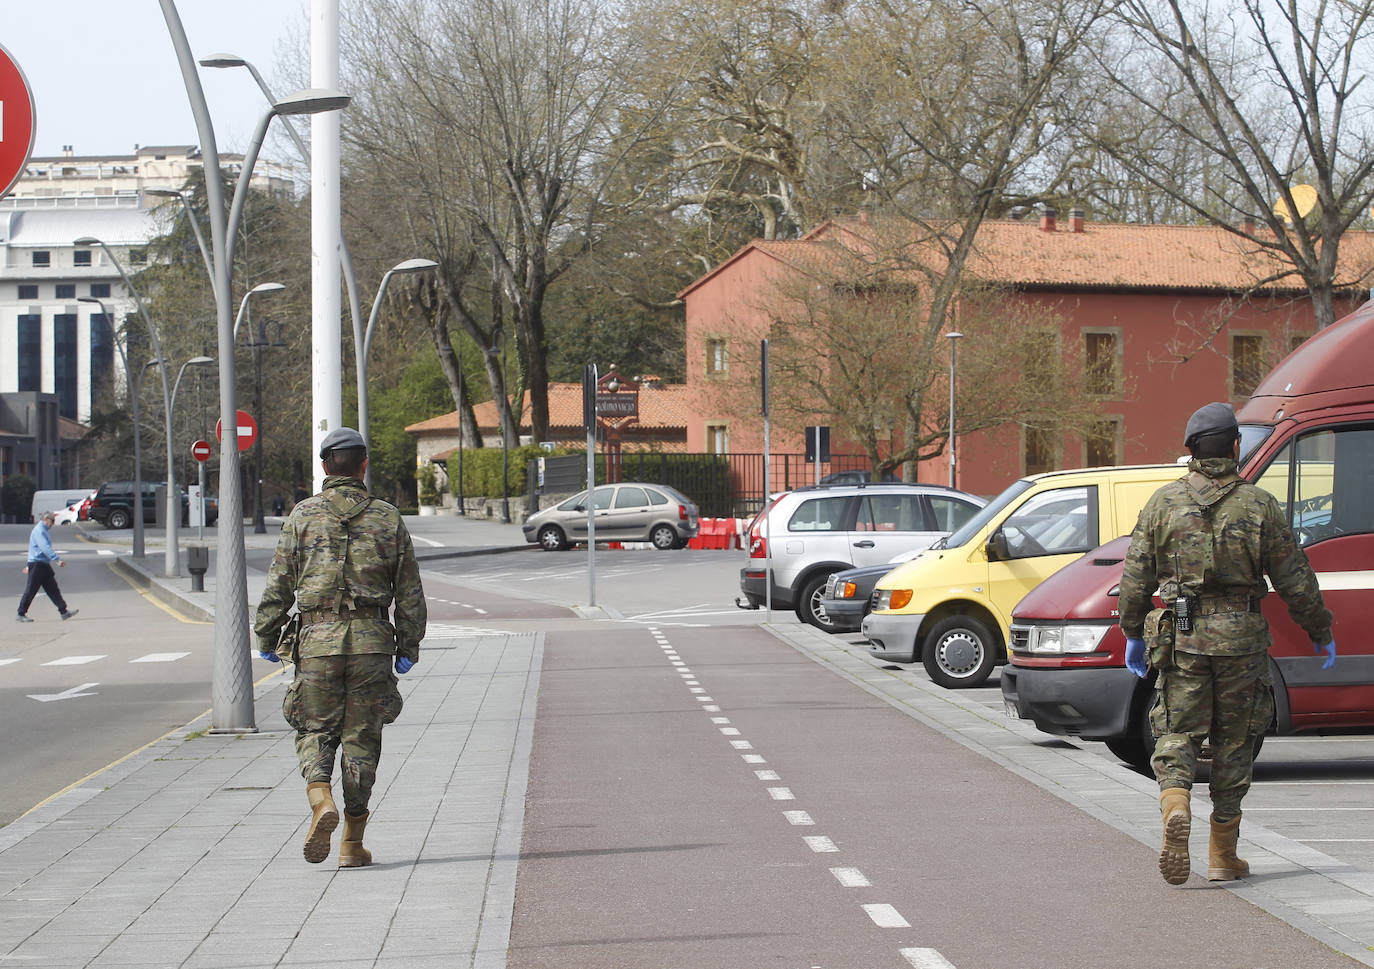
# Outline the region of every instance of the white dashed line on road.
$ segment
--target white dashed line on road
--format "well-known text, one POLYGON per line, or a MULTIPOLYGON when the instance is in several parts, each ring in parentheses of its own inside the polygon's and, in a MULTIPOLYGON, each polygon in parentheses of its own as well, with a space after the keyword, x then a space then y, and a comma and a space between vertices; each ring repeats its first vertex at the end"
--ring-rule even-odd
POLYGON ((189 652, 165 652, 161 653, 151 653, 129 661, 131 663, 146 663, 173 662, 192 654, 189 652))
POLYGON ((14 663, 20 662, 22 660, 19 658, 8 658, 4 659, 0 659, 0 666, 2 666, 14 663))
POLYGON ((909 928, 910 924, 892 905, 883 903, 861 905, 875 925, 882 928, 909 928))
POLYGON ((812 851, 818 853, 824 853, 839 852, 838 848, 830 838, 825 836, 804 836, 803 840, 812 851))
POLYGON ((41 664, 43 666, 59 666, 82 665, 97 661, 105 658, 105 655, 76 655, 63 657, 41 664))
POLYGON ((756 770, 755 774, 758 779, 762 781, 776 781, 780 780, 779 774, 773 770, 756 770))
POLYGON ((793 793, 788 787, 770 787, 767 790, 771 799, 779 801, 787 801, 796 800, 793 793))
POLYGON ((847 888, 872 887, 872 883, 859 869, 850 867, 833 867, 829 870, 842 886, 847 888))
POLYGON ((946 959, 936 950, 932 948, 903 948, 898 951, 907 961, 913 969, 956 969, 956 967, 946 959))
POLYGON ((792 826, 809 826, 814 825, 814 821, 806 811, 798 810, 788 810, 783 812, 784 817, 792 826))
POLYGON ((731 736, 739 736, 741 732, 738 728, 732 727, 722 727, 718 729, 722 735, 731 736))

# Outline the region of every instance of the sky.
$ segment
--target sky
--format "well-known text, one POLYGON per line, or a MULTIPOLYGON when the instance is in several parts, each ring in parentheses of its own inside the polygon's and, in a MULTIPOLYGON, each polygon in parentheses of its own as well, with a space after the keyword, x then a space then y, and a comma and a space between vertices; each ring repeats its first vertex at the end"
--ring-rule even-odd
MULTIPOLYGON (((201 144, 159 0, 60 0, 55 4, 0 0, 0 43, 23 70, 35 98, 37 127, 33 156, 59 155, 65 145, 73 145, 75 155, 132 154, 135 145, 201 144)), ((309 0, 177 0, 176 4, 195 59, 214 53, 233 53, 253 63, 279 97, 297 85, 282 79, 293 50, 308 51, 309 0)), ((199 68, 220 151, 243 152, 266 103, 247 70, 199 68)), ((299 75, 308 77, 308 67, 301 66, 299 75)))

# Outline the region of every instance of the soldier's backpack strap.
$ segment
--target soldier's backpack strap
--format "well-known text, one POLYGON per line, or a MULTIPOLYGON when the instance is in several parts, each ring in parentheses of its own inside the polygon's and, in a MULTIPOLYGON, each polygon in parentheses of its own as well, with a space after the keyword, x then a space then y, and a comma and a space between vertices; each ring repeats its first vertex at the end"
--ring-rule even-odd
POLYGON ((328 492, 328 501, 339 516, 338 522, 341 533, 341 539, 336 582, 336 598, 334 604, 334 610, 341 613, 354 609, 353 595, 347 585, 345 572, 351 535, 350 524, 365 512, 374 498, 369 495, 355 502, 349 499, 340 491, 336 489, 328 492))

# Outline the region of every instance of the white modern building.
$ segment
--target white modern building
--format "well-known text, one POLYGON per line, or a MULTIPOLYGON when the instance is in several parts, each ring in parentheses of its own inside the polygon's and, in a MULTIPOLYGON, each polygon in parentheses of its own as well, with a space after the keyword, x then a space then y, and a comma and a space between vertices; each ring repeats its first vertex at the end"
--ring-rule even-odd
MULTIPOLYGON (((107 245, 131 275, 143 267, 148 243, 185 215, 179 202, 145 195, 148 189, 184 189, 201 166, 201 153, 193 146, 139 147, 129 156, 77 156, 69 149, 59 156, 32 159, 10 195, 0 200, 0 394, 54 395, 61 419, 89 424, 96 392, 123 392, 125 381, 114 344, 113 321, 105 320, 99 305, 81 299, 99 298, 118 319, 137 311, 114 264, 99 246, 75 246, 77 238, 94 237, 107 245)), ((0 478, 19 472, 63 487, 59 470, 30 466, 22 448, 0 448, 0 478)), ((254 171, 253 188, 290 196, 294 185, 289 168, 260 159, 254 171)), ((242 162, 242 156, 220 156, 231 174, 242 162)))

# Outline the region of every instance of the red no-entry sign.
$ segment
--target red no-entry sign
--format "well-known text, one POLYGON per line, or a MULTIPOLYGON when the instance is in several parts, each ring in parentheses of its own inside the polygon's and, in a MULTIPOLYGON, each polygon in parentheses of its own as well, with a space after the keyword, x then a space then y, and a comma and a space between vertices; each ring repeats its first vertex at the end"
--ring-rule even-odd
POLYGON ((203 462, 208 460, 213 452, 211 446, 207 441, 201 440, 197 440, 192 444, 191 449, 192 456, 198 461, 203 462))
MULTIPOLYGON (((258 431, 258 425, 252 416, 245 411, 237 410, 236 417, 238 440, 238 451, 245 451, 256 442, 258 431)), ((217 420, 215 431, 217 440, 222 440, 222 420, 217 420)))
POLYGON ((36 132, 36 114, 33 96, 22 70, 4 47, 0 45, 0 198, 4 197, 23 173, 31 153, 36 132))

